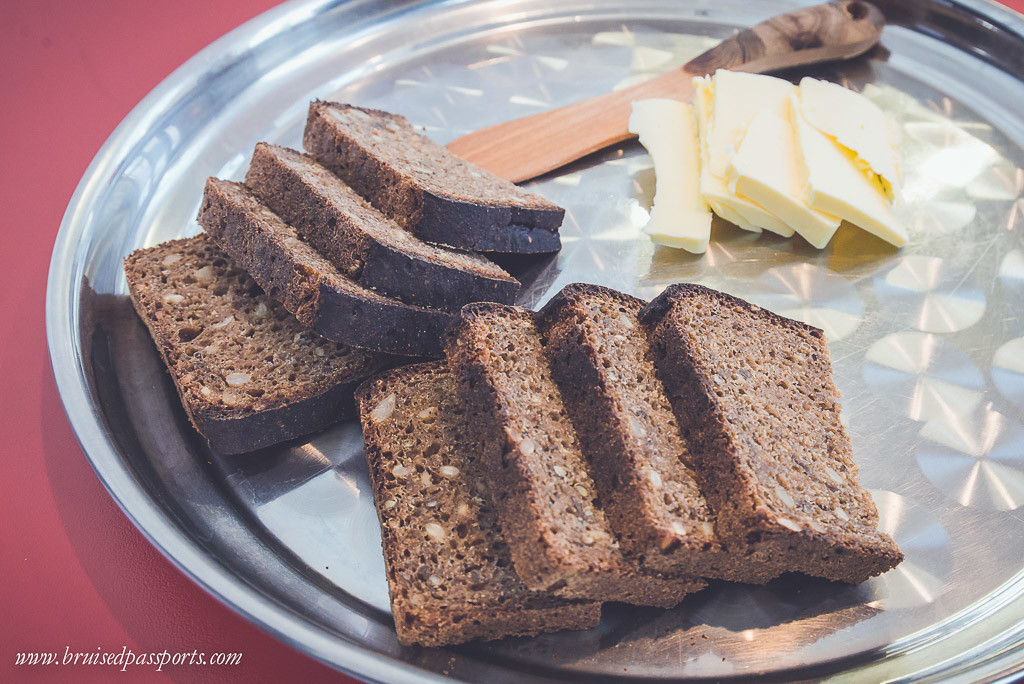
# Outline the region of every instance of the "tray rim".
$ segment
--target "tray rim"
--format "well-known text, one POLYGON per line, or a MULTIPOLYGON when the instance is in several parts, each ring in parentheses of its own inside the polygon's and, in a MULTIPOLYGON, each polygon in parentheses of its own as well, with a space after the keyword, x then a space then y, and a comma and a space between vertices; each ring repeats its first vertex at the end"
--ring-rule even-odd
MULTIPOLYGON (((45 327, 51 367, 66 416, 88 462, 110 496, 137 529, 169 561, 215 599, 286 644, 335 669, 369 681, 396 682, 445 682, 451 679, 365 648, 362 644, 346 641, 293 612, 288 606, 239 581, 236 575, 203 553, 195 541, 149 495, 117 453, 117 448, 101 427, 98 407, 91 401, 79 346, 74 345, 74 329, 78 322, 79 298, 67 296, 79 286, 70 281, 75 251, 86 224, 81 210, 95 198, 97 186, 114 171, 124 152, 130 150, 148 128, 148 122, 189 89, 210 66, 232 54, 234 45, 253 49, 283 27, 341 6, 354 7, 380 5, 376 0, 288 0, 231 30, 196 53, 153 88, 122 120, 98 150, 72 194, 56 234, 47 277, 45 301, 45 327)), ((974 652, 982 659, 958 663, 938 663, 917 671, 923 680, 1013 682, 1024 669, 1024 617, 963 654, 974 652)), ((1024 40, 1024 15, 994 0, 926 0, 936 4, 966 11, 1024 40)), ((464 6, 477 0, 389 0, 388 15, 435 5, 464 6)), ((880 675, 906 658, 917 659, 926 646, 896 655, 891 661, 866 660, 838 676, 881 665, 880 675)), ((1000 611, 1015 603, 1024 606, 1024 596, 1003 604, 1000 611)), ((977 58, 991 62, 987 55, 978 53, 977 58)), ((993 594, 1006 589, 1013 579, 993 594)))

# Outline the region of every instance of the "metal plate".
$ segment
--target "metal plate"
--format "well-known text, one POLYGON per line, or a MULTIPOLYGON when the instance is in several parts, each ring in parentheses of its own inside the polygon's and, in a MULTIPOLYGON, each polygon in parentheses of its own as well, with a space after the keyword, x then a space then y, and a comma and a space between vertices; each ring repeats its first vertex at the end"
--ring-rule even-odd
POLYGON ((72 199, 53 254, 47 303, 49 341, 55 374, 72 424, 101 479, 130 517, 159 548, 203 586, 254 622, 319 659, 368 679, 426 682, 451 677, 493 682, 644 678, 804 678, 844 673, 867 681, 907 675, 975 679, 1009 676, 1024 660, 1024 292, 1024 86, 1017 78, 1024 49, 1024 19, 979 0, 957 3, 893 2, 884 8, 908 25, 889 27, 872 57, 815 72, 862 89, 868 82, 901 123, 906 151, 906 215, 913 243, 899 252, 848 226, 820 254, 799 240, 759 236, 716 223, 710 250, 702 257, 653 246, 640 232, 654 188, 649 159, 635 143, 623 145, 536 184, 537 190, 568 208, 562 254, 529 267, 521 303, 535 307, 571 280, 593 281, 648 298, 676 280, 700 281, 826 329, 857 459, 880 508, 883 529, 892 532, 908 557, 900 567, 857 588, 791 576, 761 588, 716 584, 670 611, 608 606, 598 629, 443 650, 404 649, 395 640, 358 426, 352 422, 290 447, 226 460, 208 452, 190 428, 149 339, 127 303, 119 259, 137 247, 193 233, 202 185, 208 174, 239 179, 256 140, 298 146, 308 100, 334 98, 401 112, 442 142, 481 126, 592 96, 679 64, 734 30, 801 3, 785 1, 503 1, 288 3, 223 38, 182 67, 136 108, 99 153, 72 199))

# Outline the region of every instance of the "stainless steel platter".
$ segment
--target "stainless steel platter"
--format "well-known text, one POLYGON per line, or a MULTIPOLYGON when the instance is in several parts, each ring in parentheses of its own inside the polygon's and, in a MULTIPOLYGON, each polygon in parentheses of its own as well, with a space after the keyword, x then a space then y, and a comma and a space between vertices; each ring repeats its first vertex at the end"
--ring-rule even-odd
POLYGON ((256 140, 298 146, 308 100, 328 97, 403 113, 441 142, 486 125, 596 95, 682 63, 734 30, 802 4, 785 0, 565 0, 451 0, 443 2, 292 1, 227 35, 175 72, 131 113, 98 154, 70 203, 53 253, 47 301, 48 335, 54 371, 71 423, 100 478, 131 519, 168 557, 213 594, 263 628, 326 663, 366 679, 393 682, 456 679, 495 682, 766 678, 1009 680, 1024 669, 1024 164, 1024 18, 984 0, 881 2, 894 24, 869 58, 812 72, 871 92, 901 123, 906 157, 906 205, 913 242, 900 252, 846 226, 826 250, 716 224, 711 249, 701 257, 654 246, 639 232, 650 205, 654 179, 649 159, 635 142, 609 150, 535 184, 535 189, 568 208, 561 255, 527 267, 521 304, 537 307, 568 281, 591 281, 650 298, 674 281, 698 281, 826 329, 861 474, 907 558, 900 567, 857 588, 791 576, 759 588, 717 583, 670 611, 609 606, 594 630, 436 650, 402 648, 395 639, 358 425, 350 421, 298 445, 226 459, 208 452, 188 424, 151 343, 127 301, 119 260, 135 248, 198 232, 194 218, 206 176, 240 178, 256 140))

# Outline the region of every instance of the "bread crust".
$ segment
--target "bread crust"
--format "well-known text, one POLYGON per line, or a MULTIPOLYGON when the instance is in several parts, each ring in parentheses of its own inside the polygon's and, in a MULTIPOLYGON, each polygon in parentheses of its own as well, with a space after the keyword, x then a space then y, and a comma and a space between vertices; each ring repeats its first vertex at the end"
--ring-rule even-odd
POLYGON ((399 355, 437 357, 442 355, 441 337, 455 316, 446 311, 407 304, 396 299, 383 296, 352 281, 300 239, 296 231, 265 207, 242 184, 210 178, 207 182, 198 221, 211 236, 234 259, 247 270, 261 287, 303 323, 328 339, 367 349, 399 355))
POLYGON ((304 136, 304 148, 322 164, 330 169, 385 214, 422 239, 456 248, 482 252, 538 254, 558 251, 562 245, 557 231, 564 217, 564 210, 538 196, 523 200, 525 193, 510 183, 481 169, 473 169, 479 178, 500 191, 503 187, 510 196, 504 200, 483 199, 454 187, 444 190, 438 187, 431 187, 380 152, 361 141, 358 131, 342 123, 345 116, 357 116, 363 126, 372 127, 375 133, 389 137, 404 149, 414 145, 413 153, 426 167, 439 163, 469 166, 442 147, 415 131, 403 117, 378 110, 355 107, 346 104, 315 101, 310 106, 304 136), (331 115, 332 111, 343 114, 339 119, 331 115))

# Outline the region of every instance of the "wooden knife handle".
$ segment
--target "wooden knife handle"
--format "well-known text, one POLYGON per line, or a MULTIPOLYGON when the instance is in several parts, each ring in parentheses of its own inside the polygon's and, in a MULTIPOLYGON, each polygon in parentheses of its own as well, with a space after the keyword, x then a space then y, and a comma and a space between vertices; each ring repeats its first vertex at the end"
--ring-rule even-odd
POLYGON ((839 0, 777 16, 740 32, 692 60, 683 67, 688 72, 698 74, 711 74, 720 69, 762 73, 814 63, 850 58, 862 54, 878 42, 886 19, 875 6, 861 0, 839 0))
POLYGON ((508 180, 521 182, 554 170, 607 146, 632 137, 628 125, 632 100, 660 97, 688 101, 693 97, 692 78, 723 68, 758 73, 813 63, 850 58, 864 53, 879 40, 885 21, 881 11, 863 0, 839 0, 777 16, 738 33, 680 68, 634 86, 563 107, 489 127, 458 138, 447 145, 450 151, 508 180))

